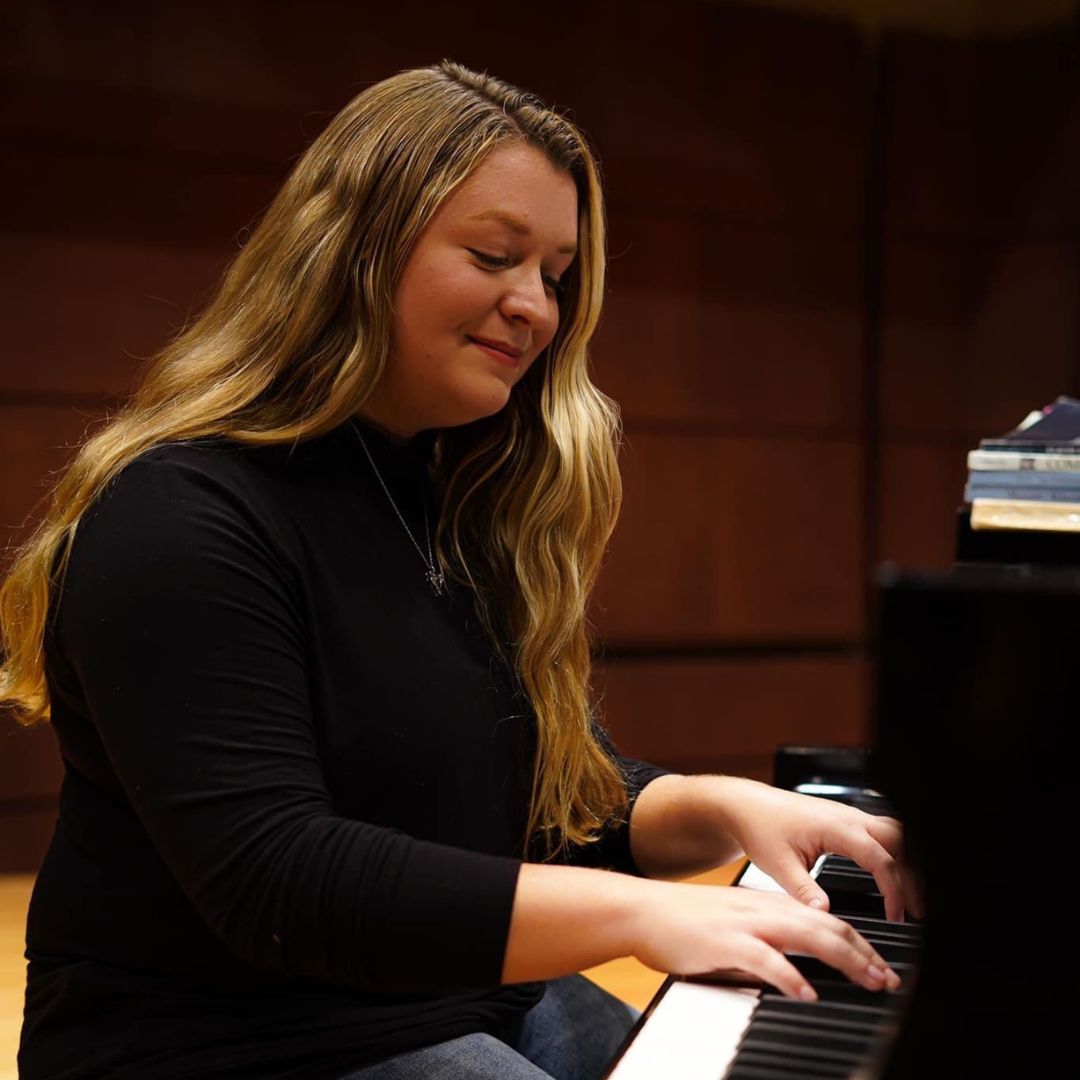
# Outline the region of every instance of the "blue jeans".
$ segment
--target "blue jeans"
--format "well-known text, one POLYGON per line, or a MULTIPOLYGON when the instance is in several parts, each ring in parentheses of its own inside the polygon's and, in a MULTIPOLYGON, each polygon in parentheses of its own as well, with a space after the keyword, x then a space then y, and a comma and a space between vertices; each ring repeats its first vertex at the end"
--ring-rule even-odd
POLYGON ((409 1051, 349 1073, 339 1080, 535 1080, 598 1080, 640 1014, 581 975, 574 975, 549 982, 542 1000, 529 1010, 502 1039, 481 1032, 413 1051, 409 1051))

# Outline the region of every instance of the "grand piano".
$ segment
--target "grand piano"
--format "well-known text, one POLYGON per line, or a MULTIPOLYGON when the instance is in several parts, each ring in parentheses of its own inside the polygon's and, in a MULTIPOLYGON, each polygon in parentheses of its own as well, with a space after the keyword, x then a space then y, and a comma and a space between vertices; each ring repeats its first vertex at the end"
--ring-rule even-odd
MULTIPOLYGON (((883 572, 878 583, 876 739, 865 757, 867 776, 815 777, 821 792, 889 810, 904 822, 907 857, 921 879, 925 916, 923 923, 888 924, 871 878, 846 860, 827 855, 814 870, 836 912, 870 938, 903 978, 899 992, 875 994, 858 988, 810 957, 793 957, 821 995, 818 1003, 792 1002, 766 986, 704 978, 668 978, 607 1073, 608 1080, 835 1077, 875 1080, 1052 1076, 1072 1071, 1075 948, 1062 890, 1073 848, 1072 754, 1066 747, 1080 673, 1080 567, 971 562, 939 576, 883 572)), ((741 887, 775 887, 752 865, 738 882, 741 887)))

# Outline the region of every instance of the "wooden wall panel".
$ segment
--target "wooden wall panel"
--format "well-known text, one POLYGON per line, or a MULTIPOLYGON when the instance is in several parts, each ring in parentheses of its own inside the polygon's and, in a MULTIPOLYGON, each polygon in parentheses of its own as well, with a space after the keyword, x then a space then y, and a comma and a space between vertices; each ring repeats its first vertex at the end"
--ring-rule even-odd
POLYGON ((600 330, 592 349, 596 379, 601 388, 617 400, 625 417, 643 416, 676 419, 692 418, 701 411, 697 382, 708 359, 700 354, 704 333, 704 256, 701 221, 693 215, 636 213, 612 212, 609 233, 608 291, 600 330))
POLYGON ((889 229, 963 237, 1007 235, 1016 238, 1057 238, 1076 233, 1079 223, 1075 186, 1080 178, 1080 100, 1077 96, 1075 43, 1067 32, 1054 31, 1025 38, 972 42, 894 35, 888 44, 890 125, 887 221, 889 229))
MULTIPOLYGON (((871 67, 865 40, 845 23, 725 4, 556 0, 538 12, 484 0, 464 18, 452 4, 406 9, 313 0, 303 10, 251 0, 220 6, 113 0, 94 6, 51 0, 26 7, 0 45, 10 91, 0 131, 13 151, 7 177, 22 196, 0 202, 0 265, 9 281, 8 347, 0 358, 0 526, 18 526, 100 402, 125 393, 139 365, 205 300, 244 229, 258 215, 297 156, 335 111, 368 82, 446 55, 520 83, 571 109, 598 145, 611 203, 610 301, 595 354, 599 383, 624 406, 626 507, 596 599, 600 628, 624 658, 608 672, 613 725, 641 753, 680 765, 764 771, 777 741, 858 741, 865 734, 864 579, 873 556, 943 564, 952 545, 952 513, 964 440, 1006 427, 1075 374, 1078 105, 1066 39, 985 45, 886 39, 885 216, 879 432, 868 415, 864 264, 871 67), (878 551, 867 550, 865 466, 877 463, 878 551), (718 702, 730 707, 712 729, 692 726, 718 702), (574 27, 573 34, 539 34, 536 27, 574 27)), ((57 778, 34 757, 26 767, 35 798, 57 778)), ((45 837, 52 811, 36 805, 21 810, 45 837)))
POLYGON ((328 109, 305 109, 293 102, 276 106, 201 98, 181 99, 148 87, 133 87, 81 82, 70 76, 47 83, 34 76, 12 76, 7 85, 9 107, 0 117, 0 130, 39 152, 83 148, 129 157, 141 156, 191 165, 195 161, 225 162, 240 170, 261 172, 280 168, 310 142, 333 112, 328 109))
POLYGON ((209 299, 226 263, 226 251, 190 249, 52 234, 46 236, 25 234, 0 236, 0 272, 9 283, 6 292, 11 306, 5 329, 9 362, 0 368, 0 389, 10 392, 54 392, 103 397, 124 395, 131 387, 137 370, 209 299))
POLYGON ((785 428, 831 436, 857 437, 862 415, 862 268, 860 244, 853 236, 743 230, 716 224, 704 233, 707 247, 705 324, 699 364, 712 373, 708 399, 721 419, 768 434, 785 428))
POLYGON ((112 242, 163 243, 178 247, 211 247, 217 250, 234 248, 239 233, 269 204, 280 178, 275 174, 244 172, 211 162, 198 163, 137 157, 105 157, 88 150, 56 148, 12 157, 8 180, 25 194, 18 204, 0 203, 0 231, 8 233, 61 233, 68 236, 104 238, 112 242))
POLYGON ((869 735, 866 724, 867 668, 863 660, 846 656, 810 657, 744 657, 642 660, 630 659, 598 668, 596 684, 603 696, 602 709, 605 723, 621 752, 686 772, 729 772, 771 780, 772 757, 778 745, 864 745, 869 735))
POLYGON ((955 514, 962 501, 966 472, 967 440, 940 444, 888 442, 883 449, 881 463, 881 537, 878 558, 906 567, 948 569, 955 559, 955 514))
POLYGON ((86 428, 101 416, 100 412, 91 407, 35 406, 0 405, 0 459, 3 463, 3 481, 0 485, 0 566, 6 565, 3 556, 5 545, 17 543, 27 536, 29 527, 36 519, 51 486, 52 478, 71 457, 86 428))
POLYGON ((1078 356, 1077 298, 1080 293, 1076 243, 962 245, 948 242, 918 242, 897 238, 886 247, 881 380, 883 426, 886 432, 968 433, 971 438, 1000 433, 1015 425, 1030 408, 1038 407, 1072 386, 1078 356))
POLYGON ((58 813, 52 805, 35 809, 15 809, 8 812, 0 811, 0 873, 17 873, 36 872, 40 865, 53 833, 58 813))
POLYGON ((855 444, 817 440, 779 440, 634 433, 622 458, 626 490, 624 509, 599 586, 598 623, 605 636, 619 643, 660 644, 749 640, 854 639, 862 633, 861 457, 855 444))
POLYGON ((589 66, 593 74, 590 115, 614 202, 704 209, 727 218, 796 226, 851 227, 860 221, 865 103, 861 46, 857 32, 843 24, 728 6, 681 4, 678 19, 665 18, 671 8, 657 4, 621 5, 589 66))
MULTIPOLYGON (((19 95, 33 83, 64 93, 65 84, 113 96, 115 104, 153 122, 133 127, 148 147, 279 162, 302 150, 327 119, 367 85, 403 69, 430 64, 445 56, 527 87, 558 104, 580 110, 586 99, 580 87, 589 65, 580 63, 582 40, 602 37, 621 6, 613 2, 555 0, 545 5, 543 19, 548 26, 575 25, 575 35, 548 36, 535 48, 536 12, 491 0, 474 1, 465 20, 454 6, 431 3, 411 6, 406 14, 392 5, 355 5, 336 0, 309 0, 300 18, 294 7, 255 0, 233 0, 227 6, 180 4, 167 0, 112 0, 96 7, 44 0, 12 22, 8 48, 0 58, 19 95)), ((92 124, 112 124, 115 135, 129 144, 133 132, 115 124, 116 117, 98 116, 84 102, 64 96, 58 112, 92 124)), ((24 102, 53 131, 61 124, 57 109, 24 102)))
POLYGON ((594 350, 598 382, 618 400, 630 426, 639 421, 674 421, 770 435, 780 431, 856 436, 861 416, 861 262, 858 244, 851 238, 794 233, 682 216, 659 217, 624 212, 612 214, 609 292, 603 326, 594 350))
POLYGON ((53 730, 47 723, 28 728, 21 727, 8 712, 0 709, 0 873, 34 870, 38 867, 51 837, 57 812, 57 794, 63 775, 63 769, 53 730))
POLYGON ((948 567, 955 548, 955 512, 962 500, 966 451, 982 438, 1009 430, 1031 409, 1080 388, 1076 192, 1080 176, 1080 87, 1075 78, 1075 42, 1061 32, 999 41, 933 41, 908 35, 892 37, 885 49, 889 141, 885 153, 880 392, 881 451, 879 460, 877 557, 912 565, 948 567))
POLYGON ((55 735, 50 724, 40 724, 30 728, 21 727, 9 714, 0 717, 0 811, 23 810, 27 812, 43 808, 39 803, 52 803, 63 773, 55 735))

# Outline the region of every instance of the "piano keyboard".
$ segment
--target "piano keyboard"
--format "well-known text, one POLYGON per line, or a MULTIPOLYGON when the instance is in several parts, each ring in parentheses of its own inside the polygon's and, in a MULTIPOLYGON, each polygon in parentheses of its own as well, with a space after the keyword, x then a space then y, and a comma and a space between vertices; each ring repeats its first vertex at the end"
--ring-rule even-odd
MULTIPOLYGON (((849 1077, 872 1056, 884 1033, 894 1028, 902 993, 867 991, 812 956, 787 954, 820 995, 817 1002, 792 1001, 771 987, 725 985, 702 978, 669 978, 632 1033, 627 1045, 607 1074, 606 1080, 652 1080, 675 1075, 684 1080, 791 1080, 801 1077, 849 1077)), ((918 953, 920 930, 915 924, 886 922, 882 898, 872 877, 849 859, 831 855, 821 857, 810 872, 829 895, 831 912, 849 923, 869 940, 905 983, 910 982, 918 953)), ((750 863, 737 885, 769 891, 783 891, 776 882, 750 863)))

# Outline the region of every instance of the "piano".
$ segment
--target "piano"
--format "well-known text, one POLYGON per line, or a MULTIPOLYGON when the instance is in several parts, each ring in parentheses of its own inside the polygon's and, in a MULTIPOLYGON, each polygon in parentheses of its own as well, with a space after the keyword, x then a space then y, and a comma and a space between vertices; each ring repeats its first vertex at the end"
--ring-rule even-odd
MULTIPOLYGON (((1080 568, 971 564, 937 576, 883 572, 878 585, 876 735, 871 751, 834 751, 846 757, 835 775, 789 776, 785 785, 892 813, 904 822, 906 855, 921 881, 925 921, 889 924, 872 878, 848 860, 825 855, 812 871, 830 896, 831 909, 871 939, 903 980, 896 993, 864 991, 811 957, 792 957, 820 994, 818 1003, 795 1002, 747 980, 668 977, 606 1074, 606 1080, 720 1080, 791 1080, 798 1077, 842 1077, 863 1080, 1048 1076, 1071 1070, 1075 948, 1058 886, 1073 850, 1072 754, 1066 750, 1080 668, 1080 568)), ((779 888, 751 864, 737 883, 742 888, 779 888)))

